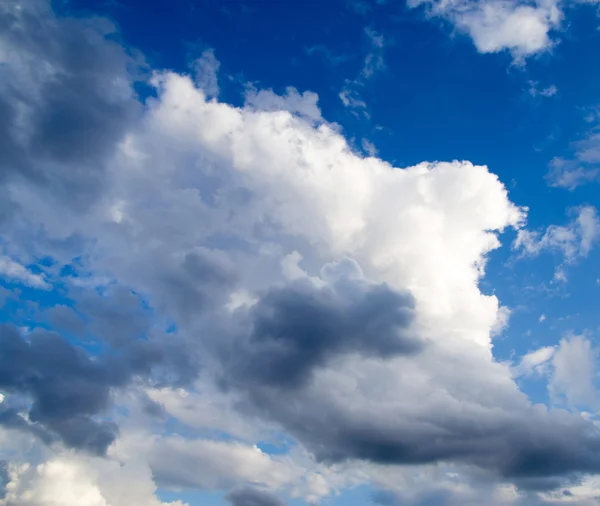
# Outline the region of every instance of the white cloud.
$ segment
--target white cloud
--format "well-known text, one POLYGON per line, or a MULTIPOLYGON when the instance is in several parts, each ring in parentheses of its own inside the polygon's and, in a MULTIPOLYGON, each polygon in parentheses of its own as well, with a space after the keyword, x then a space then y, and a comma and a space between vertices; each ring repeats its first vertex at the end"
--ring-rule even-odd
MULTIPOLYGON (((22 212, 14 223, 13 247, 26 249, 32 244, 65 264, 76 257, 84 274, 105 276, 145 297, 154 314, 171 318, 190 358, 202 371, 202 379, 183 392, 170 387, 149 390, 149 395, 191 430, 221 429, 235 441, 215 441, 194 432, 194 437, 146 435, 128 449, 126 430, 110 453, 124 463, 123 471, 111 461, 72 461, 64 455, 26 476, 14 478, 14 502, 50 497, 59 487, 86 499, 92 506, 120 506, 114 492, 127 485, 122 497, 132 503, 157 504, 147 465, 163 484, 216 489, 251 482, 306 497, 327 494, 336 469, 322 464, 331 474, 314 472, 312 466, 299 466, 293 455, 269 456, 243 440, 255 437, 243 418, 255 416, 320 457, 373 461, 439 462, 481 468, 486 477, 505 479, 515 474, 515 448, 534 461, 548 447, 560 456, 564 448, 594 443, 584 419, 532 406, 513 381, 509 366, 495 362, 491 353, 493 331, 507 313, 494 295, 484 295, 479 287, 489 253, 500 246, 498 235, 507 227, 520 227, 525 212, 510 202, 505 186, 486 168, 466 161, 426 162, 402 169, 377 158, 356 155, 336 126, 321 120, 315 95, 288 91, 283 97, 257 91, 241 109, 212 99, 188 76, 158 71, 152 80, 157 96, 148 101, 142 117, 127 129, 121 142, 107 155, 105 188, 86 212, 61 213, 56 202, 36 186, 20 180, 9 183, 22 212), (290 279, 300 282, 307 293, 354 304, 364 290, 377 296, 393 294, 391 310, 372 323, 375 333, 391 319, 390 350, 408 333, 417 335, 424 343, 416 352, 364 355, 360 347, 319 358, 303 380, 289 389, 250 377, 236 384, 237 371, 228 367, 230 357, 244 356, 239 337, 271 323, 269 310, 257 315, 248 308, 293 285, 290 279), (141 494, 129 464, 140 458, 141 494), (63 239, 73 237, 86 239, 74 245, 63 239), (226 386, 232 395, 217 397, 226 386), (310 492, 293 491, 311 484, 310 492)), ((578 256, 587 252, 595 240, 596 218, 581 211, 575 221, 573 235, 560 229, 534 238, 524 246, 537 254, 539 241, 578 256)), ((350 335, 356 330, 345 324, 339 334, 350 335)), ((539 354, 526 363, 542 363, 539 354)), ((62 506, 75 499, 65 494, 62 506)))
POLYGON ((549 391, 555 400, 564 399, 568 405, 580 407, 584 406, 598 409, 598 399, 595 384, 595 379, 597 375, 597 351, 593 349, 590 341, 583 336, 575 335, 561 340, 552 360, 554 371, 549 386, 549 391))
POLYGON ((544 375, 549 371, 548 365, 555 353, 555 348, 551 346, 543 347, 528 353, 522 357, 517 365, 513 369, 514 376, 529 376, 533 374, 544 375))
POLYGON ((361 141, 361 145, 363 149, 369 156, 373 157, 377 155, 378 151, 376 147, 373 142, 370 141, 366 138, 362 138, 361 141))
POLYGON ((517 61, 524 58, 550 49, 554 43, 550 33, 558 28, 563 17, 558 0, 536 0, 532 2, 521 0, 409 0, 408 5, 412 7, 425 6, 429 16, 441 17, 449 21, 457 30, 470 36, 479 53, 494 53, 509 50, 517 61))
POLYGON ((9 481, 6 487, 6 496, 0 499, 0 505, 7 506, 185 506, 182 502, 163 503, 156 498, 155 489, 150 470, 144 462, 129 462, 123 465, 115 461, 64 452, 34 467, 27 464, 10 464, 9 469, 9 481))
POLYGON ((358 116, 359 113, 365 117, 370 119, 370 114, 368 111, 366 103, 358 91, 363 85, 360 81, 356 81, 347 80, 345 85, 338 95, 344 106, 351 110, 352 113, 358 116))
POLYGON ((300 94, 294 87, 287 87, 285 94, 281 96, 276 94, 271 90, 257 90, 251 87, 246 91, 245 98, 245 106, 254 110, 267 111, 288 111, 293 114, 296 114, 304 118, 319 122, 323 120, 318 104, 318 95, 312 92, 307 91, 300 94))
POLYGON ((587 167, 578 160, 570 160, 558 157, 555 157, 549 164, 550 168, 545 178, 549 186, 564 188, 572 191, 579 186, 598 179, 599 171, 596 169, 587 167))
MULTIPOLYGON (((573 208, 568 212, 575 217, 566 226, 552 225, 548 226, 544 232, 524 229, 519 230, 513 245, 513 249, 520 251, 523 256, 535 257, 546 250, 559 252, 563 256, 565 264, 571 264, 582 258, 587 257, 591 249, 597 240, 600 233, 600 222, 596 209, 592 206, 584 206, 577 208, 573 208)), ((557 267, 555 280, 566 280, 566 275, 562 264, 557 267)))
POLYGON ((297 474, 300 470, 296 469, 288 457, 278 458, 267 455, 255 446, 234 442, 212 440, 188 439, 176 436, 157 440, 151 448, 148 460, 159 483, 164 487, 177 489, 183 487, 210 490, 221 490, 231 488, 240 483, 250 483, 267 487, 271 489, 279 489, 298 480, 297 474))
POLYGON ((30 271, 28 268, 6 256, 0 256, 0 276, 3 276, 11 280, 19 282, 31 287, 46 290, 50 289, 50 285, 46 281, 43 274, 36 274, 30 271))

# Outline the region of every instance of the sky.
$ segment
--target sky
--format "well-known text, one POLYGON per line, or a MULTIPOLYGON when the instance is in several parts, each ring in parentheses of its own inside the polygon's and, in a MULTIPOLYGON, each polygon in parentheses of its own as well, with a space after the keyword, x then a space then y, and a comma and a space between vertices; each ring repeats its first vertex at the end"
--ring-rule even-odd
POLYGON ((593 0, 229 0, 7 0, 0 3, 0 506, 590 506, 600 504, 600 325, 597 303, 600 292, 600 65, 600 2, 593 0))

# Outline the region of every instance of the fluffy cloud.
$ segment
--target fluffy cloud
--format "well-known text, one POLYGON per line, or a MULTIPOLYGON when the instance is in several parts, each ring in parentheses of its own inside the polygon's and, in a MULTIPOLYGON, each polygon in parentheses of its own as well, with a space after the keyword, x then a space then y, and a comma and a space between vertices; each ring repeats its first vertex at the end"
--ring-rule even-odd
MULTIPOLYGON (((3 70, 0 80, 0 115, 4 118, 0 127, 0 148, 3 154, 0 164, 0 179, 4 182, 25 179, 43 189, 56 199, 77 208, 85 207, 98 196, 104 184, 105 156, 113 151, 139 109, 139 104, 133 97, 131 86, 132 77, 127 67, 134 62, 120 45, 107 39, 115 29, 105 20, 87 20, 83 22, 72 19, 54 17, 45 2, 33 1, 24 5, 17 2, 4 3, 0 8, 0 60, 3 70)), ((4 193, 2 215, 10 212, 11 193, 4 193)))
POLYGON ((498 0, 411 0, 407 3, 412 7, 425 6, 428 15, 445 19, 455 26, 457 30, 470 36, 479 53, 494 53, 505 50, 510 51, 516 59, 521 59, 550 49, 554 43, 550 35, 552 31, 558 28, 562 17, 559 2, 555 0, 518 1, 498 0))
MULTIPOLYGON (((143 106, 132 98, 131 81, 123 70, 126 54, 85 21, 57 21, 42 4, 30 2, 16 10, 6 5, 1 12, 20 26, 47 19, 57 29, 58 45, 73 32, 108 61, 101 76, 59 60, 79 84, 64 104, 65 119, 52 124, 60 146, 74 127, 67 112, 85 99, 105 113, 97 124, 96 109, 86 112, 99 143, 77 142, 77 148, 91 152, 75 176, 86 205, 72 202, 72 154, 49 150, 33 160, 32 167, 53 155, 44 178, 27 177, 15 155, 3 187, 19 211, 7 215, 3 229, 13 248, 33 258, 52 257, 52 268, 42 266, 49 282, 60 282, 76 315, 66 319, 65 306, 40 312, 46 321, 59 321, 76 332, 68 339, 42 329, 23 337, 13 328, 4 329, 1 379, 14 420, 34 434, 58 434, 66 444, 117 453, 121 443, 109 419, 112 398, 142 385, 155 403, 145 411, 180 415, 188 427, 216 424, 230 438, 252 438, 252 432, 236 419, 220 424, 217 416, 196 417, 187 404, 164 397, 181 390, 195 400, 212 399, 206 392, 221 393, 233 402, 211 403, 214 413, 253 417, 291 440, 328 470, 343 465, 395 468, 399 465, 456 466, 463 472, 532 489, 553 488, 582 474, 600 471, 600 435, 594 424, 575 414, 532 405, 515 384, 509 367, 492 359, 492 334, 499 317, 499 300, 479 291, 488 253, 500 246, 498 235, 508 227, 521 227, 525 212, 510 201, 504 185, 485 167, 463 161, 423 163, 400 169, 374 157, 364 158, 352 150, 336 126, 322 120, 314 95, 289 91, 281 98, 271 92, 250 94, 245 107, 234 107, 210 97, 191 76, 155 71, 150 82, 156 93, 143 106), (100 444, 74 442, 72 424, 83 419, 95 430, 83 430, 84 442, 109 422, 112 431, 100 444), (65 203, 56 202, 53 185, 63 185, 65 203), (90 72, 101 82, 79 83, 90 72), (104 79, 122 84, 119 94, 104 79)), ((180 434, 148 438, 142 455, 159 481, 174 487, 234 488, 252 484, 271 489, 292 489, 297 481, 310 481, 314 489, 303 498, 327 494, 320 477, 284 458, 268 456, 246 442, 189 437, 180 434)), ((12 478, 15 502, 50 497, 54 468, 66 479, 90 484, 89 505, 117 504, 98 483, 109 461, 95 460, 93 479, 85 462, 61 456, 58 464, 50 458, 27 479, 12 478)), ((550 243, 573 257, 588 251, 595 238, 595 213, 580 211, 573 235, 561 230, 521 240, 520 246, 534 254, 550 243)), ((20 46, 13 33, 7 76, 26 79, 19 72, 48 57, 46 47, 20 46)), ((256 500, 260 494, 243 488, 231 493, 229 500, 256 500)), ((41 93, 35 100, 41 111, 53 106, 53 93, 41 93)), ((27 140, 39 126, 11 122, 9 128, 23 128, 27 140)), ((0 98, 10 104, 12 89, 0 98)), ((148 505, 157 500, 143 494, 148 505)), ((112 417, 127 425, 127 417, 112 417)))
POLYGON ((130 462, 124 465, 114 461, 69 454, 64 454, 33 467, 28 465, 12 465, 8 467, 8 482, 4 497, 0 499, 0 505, 9 506, 185 506, 182 502, 164 503, 156 498, 150 470, 143 462, 130 462))

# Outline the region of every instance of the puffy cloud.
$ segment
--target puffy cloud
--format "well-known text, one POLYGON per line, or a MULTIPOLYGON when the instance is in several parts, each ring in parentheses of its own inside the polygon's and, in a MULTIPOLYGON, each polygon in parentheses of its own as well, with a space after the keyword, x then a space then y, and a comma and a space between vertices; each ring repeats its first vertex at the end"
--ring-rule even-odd
MULTIPOLYGON (((118 43, 108 40, 114 28, 104 20, 87 20, 83 22, 68 18, 55 18, 46 2, 35 0, 26 3, 4 2, 0 7, 0 62, 3 70, 0 79, 0 113, 3 119, 0 129, 0 148, 3 154, 0 164, 0 180, 5 181, 19 181, 24 178, 45 189, 58 200, 79 208, 87 206, 97 197, 105 182, 106 157, 111 155, 140 108, 131 88, 132 78, 127 67, 135 63, 118 43)), ((4 187, 5 207, 11 202, 11 197, 4 187)))
MULTIPOLYGON (((488 253, 500 246, 499 232, 522 224, 525 212, 510 201, 505 187, 487 168, 462 161, 424 163, 401 169, 376 158, 357 155, 335 126, 319 119, 315 96, 290 92, 283 96, 256 93, 242 108, 210 99, 190 76, 157 71, 150 82, 157 89, 135 123, 127 113, 101 150, 102 185, 98 188, 96 168, 84 164, 78 176, 94 189, 94 198, 83 211, 66 213, 40 186, 43 182, 23 178, 10 180, 11 196, 22 211, 9 221, 9 237, 15 247, 54 258, 58 265, 75 271, 66 282, 75 309, 100 346, 98 352, 82 352, 83 345, 39 330, 24 338, 11 329, 2 334, 10 353, 2 355, 3 387, 9 389, 6 406, 23 395, 33 402, 27 423, 60 434, 67 443, 79 432, 61 428, 80 418, 99 425, 113 393, 140 381, 169 414, 188 413, 188 425, 215 425, 216 417, 194 418, 186 404, 164 399, 173 388, 186 388, 194 400, 222 389, 233 402, 213 406, 215 413, 249 414, 297 441, 327 467, 333 462, 373 466, 454 465, 492 480, 513 481, 523 488, 557 487, 565 479, 600 470, 600 435, 594 424, 575 414, 532 405, 514 383, 509 366, 493 361, 491 336, 501 314, 498 299, 479 290, 488 253), (75 280, 111 279, 106 288, 75 280), (191 384, 199 368, 206 386, 191 384)), ((154 439, 144 453, 157 479, 172 486, 219 488, 255 483, 270 488, 291 488, 301 473, 323 494, 328 490, 316 475, 242 442, 168 436, 154 439)), ((521 245, 552 244, 576 256, 587 252, 595 239, 595 213, 582 210, 575 221, 575 236, 560 230, 521 245)), ((223 422, 222 429, 250 438, 242 424, 223 422)), ((93 506, 111 502, 101 489, 90 495, 93 506)), ((48 176, 60 178, 70 160, 55 160, 62 165, 48 176)), ((35 479, 28 486, 46 497, 35 479)), ((93 448, 103 451, 113 436, 93 448)), ((129 112, 130 95, 120 104, 129 112)))
POLYGON ((315 93, 306 91, 300 94, 294 87, 288 87, 284 95, 282 96, 276 94, 271 90, 257 90, 253 88, 248 89, 245 95, 245 103, 246 107, 263 111, 277 111, 286 110, 293 114, 318 122, 323 120, 318 104, 318 97, 315 93))
POLYGON ((232 343, 227 343, 222 353, 225 370, 224 381, 238 382, 244 385, 251 383, 278 385, 285 389, 299 387, 311 380, 314 369, 325 365, 331 360, 344 354, 358 353, 366 357, 393 357, 400 354, 415 354, 424 346, 409 330, 414 317, 414 301, 410 294, 392 291, 385 285, 368 286, 350 276, 362 276, 356 264, 347 259, 338 264, 325 266, 323 275, 335 277, 342 271, 340 278, 336 279, 332 287, 315 288, 311 282, 297 282, 288 287, 270 290, 251 307, 249 318, 242 318, 241 327, 252 329, 250 335, 232 343), (237 351, 231 354, 231 345, 237 351))
POLYGON ((164 503, 155 498, 155 489, 150 470, 145 463, 132 461, 123 465, 115 461, 88 457, 65 453, 33 467, 27 464, 14 464, 8 467, 8 481, 4 498, 0 498, 0 505, 7 506, 185 506, 182 502, 164 503))
POLYGON ((412 7, 424 6, 429 16, 445 18, 459 31, 468 35, 480 53, 494 53, 507 50, 518 60, 550 49, 554 43, 550 34, 558 28, 563 16, 558 0, 536 0, 532 2, 521 0, 514 1, 510 0, 409 0, 408 5, 412 7))

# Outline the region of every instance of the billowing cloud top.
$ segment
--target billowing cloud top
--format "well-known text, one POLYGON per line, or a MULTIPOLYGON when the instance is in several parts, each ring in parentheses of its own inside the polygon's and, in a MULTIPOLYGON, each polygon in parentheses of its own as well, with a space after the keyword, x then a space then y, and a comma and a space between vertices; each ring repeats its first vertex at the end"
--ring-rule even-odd
MULTIPOLYGON (((582 416, 532 405, 514 383, 511 368, 493 360, 491 335, 501 315, 498 299, 479 289, 488 253, 500 245, 498 234, 523 222, 525 211, 512 203, 502 182, 485 167, 465 162, 427 162, 404 168, 354 153, 337 126, 322 120, 314 94, 255 92, 243 108, 217 101, 216 81, 155 69, 149 83, 154 89, 144 101, 133 92, 137 63, 110 36, 111 27, 97 20, 57 18, 43 2, 0 5, 0 89, 4 255, 21 269, 5 269, 6 285, 37 302, 26 329, 8 325, 0 328, 0 421, 4 430, 40 441, 48 461, 34 470, 11 465, 2 505, 51 505, 49 483, 59 474, 69 488, 82 483, 96 494, 95 506, 128 504, 112 489, 115 459, 125 465, 124 475, 149 481, 149 466, 158 481, 231 490, 226 498, 232 505, 281 504, 269 488, 314 500, 330 491, 322 475, 298 472, 292 453, 281 460, 248 445, 252 430, 237 425, 240 418, 251 420, 265 432, 290 439, 310 465, 333 472, 341 466, 453 466, 492 482, 515 484, 522 489, 548 489, 600 469, 600 431, 582 416), (191 476, 160 460, 157 451, 189 467, 213 457, 213 474, 191 476), (187 445, 176 426, 195 409, 206 415, 187 445), (200 399, 197 406, 177 412, 175 393, 200 399), (57 299, 37 299, 39 290, 51 291, 57 299), (221 411, 209 421, 206 413, 218 404, 221 411), (218 399, 201 405, 208 391, 218 399)), ((541 31, 537 40, 497 43, 534 52, 545 40, 541 31)), ((205 53, 201 68, 218 67, 212 53, 205 53)), ((143 490, 149 504, 159 504, 151 487, 143 490)), ((82 504, 65 495, 60 504, 82 504)), ((483 49, 493 43, 474 36, 483 49)))

